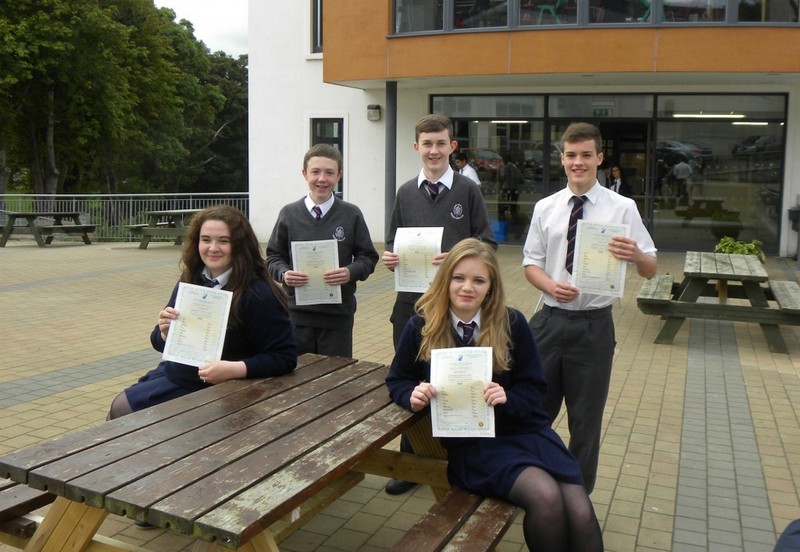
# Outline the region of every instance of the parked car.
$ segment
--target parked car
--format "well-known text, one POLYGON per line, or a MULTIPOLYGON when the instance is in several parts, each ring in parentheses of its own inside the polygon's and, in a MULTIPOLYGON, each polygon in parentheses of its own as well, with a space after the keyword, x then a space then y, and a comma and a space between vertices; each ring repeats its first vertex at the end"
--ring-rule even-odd
POLYGON ((746 155, 755 153, 772 152, 778 152, 782 150, 783 146, 783 138, 779 135, 754 135, 746 138, 732 148, 732 155, 746 155))
POLYGON ((533 148, 524 150, 524 164, 523 173, 526 180, 536 180, 541 181, 543 177, 545 160, 548 162, 550 167, 559 166, 561 163, 561 153, 556 145, 551 144, 549 158, 546 160, 543 143, 536 143, 533 148))
POLYGON ((470 163, 477 172, 482 182, 485 180, 497 180, 502 172, 504 164, 501 155, 494 151, 489 149, 479 148, 463 148, 460 150, 467 154, 470 163))
POLYGON ((711 148, 684 141, 670 140, 663 140, 656 143, 656 153, 658 158, 663 159, 669 164, 675 164, 680 158, 690 163, 697 158, 702 158, 706 161, 713 157, 713 152, 711 148))

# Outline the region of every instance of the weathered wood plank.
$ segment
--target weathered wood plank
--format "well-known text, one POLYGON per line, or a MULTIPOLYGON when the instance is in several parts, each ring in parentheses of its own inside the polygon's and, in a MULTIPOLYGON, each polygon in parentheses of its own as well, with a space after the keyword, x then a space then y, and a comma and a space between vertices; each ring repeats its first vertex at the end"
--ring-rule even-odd
POLYGON ((800 285, 793 281, 770 281, 769 285, 775 299, 781 310, 791 313, 800 314, 800 285))
POLYGON ((49 493, 31 488, 23 484, 16 484, 0 490, 0 522, 4 522, 28 513, 54 501, 56 497, 49 493))
POLYGON ((252 487, 195 521, 195 535, 206 540, 218 539, 235 547, 241 542, 245 542, 336 479, 358 462, 383 446, 413 423, 413 414, 390 402, 384 388, 387 404, 379 411, 369 415, 358 425, 348 429, 296 461, 281 472, 279 477, 272 477, 252 487))
POLYGON ((420 520, 391 548, 392 552, 438 552, 447 544, 483 501, 483 497, 468 492, 462 489, 454 488, 440 500, 436 502, 420 520))
POLYGON ((413 454, 383 449, 376 452, 354 466, 351 470, 389 478, 410 481, 436 488, 450 489, 450 485, 447 476, 447 459, 425 457, 420 454, 413 454))
POLYGON ((518 508, 513 504, 494 498, 485 498, 477 509, 462 526, 443 550, 443 552, 465 552, 488 551, 494 550, 513 522, 518 512, 518 508))
POLYGON ((316 412, 309 406, 309 422, 301 424, 294 420, 272 420, 254 427, 171 465, 169 469, 170 477, 164 478, 164 471, 141 479, 108 495, 106 508, 113 513, 125 513, 161 526, 169 524, 179 532, 192 533, 192 521, 229 498, 268 477, 292 461, 309 448, 323 443, 338 432, 346 429, 384 407, 389 400, 383 384, 384 370, 366 376, 369 383, 361 382, 351 385, 364 391, 364 386, 372 386, 372 391, 355 401, 349 401, 346 386, 326 392, 334 403, 339 396, 338 407, 330 412, 316 412))
POLYGON ((657 275, 650 279, 643 282, 637 297, 637 303, 641 302, 652 303, 656 304, 670 301, 672 297, 673 281, 673 276, 668 274, 663 275, 657 275))
POLYGON ((724 305, 709 303, 693 303, 678 301, 673 301, 662 304, 655 304, 641 303, 640 308, 645 314, 672 317, 735 321, 752 323, 786 325, 800 325, 800 318, 795 314, 778 309, 755 307, 748 305, 724 305))
POLYGON ((21 482, 28 482, 28 473, 32 470, 118 438, 200 406, 232 395, 252 386, 256 386, 265 397, 277 393, 319 377, 355 361, 338 357, 327 358, 317 355, 303 355, 298 361, 298 367, 293 373, 279 378, 271 378, 264 380, 240 380, 232 381, 181 397, 160 405, 155 409, 148 409, 113 420, 91 428, 71 433, 44 443, 39 444, 6 454, 0 457, 0 475, 21 482))
MULTIPOLYGON (((199 464, 209 471, 216 469, 210 465, 215 456, 213 451, 223 448, 225 461, 231 461, 299 427, 357 397, 363 390, 347 384, 367 374, 372 378, 374 387, 382 386, 385 372, 375 369, 378 365, 367 363, 357 363, 310 381, 302 388, 294 387, 283 393, 258 402, 207 423, 193 418, 182 425, 195 428, 171 439, 160 441, 153 447, 135 453, 70 481, 66 486, 64 495, 68 498, 101 507, 109 493, 136 481, 134 495, 122 493, 128 500, 140 506, 142 499, 153 502, 165 495, 181 480, 199 476, 199 464), (150 489, 143 479, 159 470, 177 471, 179 475, 169 475, 169 485, 154 480, 155 489, 150 489), (235 437, 243 442, 234 448, 226 439, 235 437), (193 454, 202 454, 202 462, 196 463, 193 454), (303 410, 287 412, 301 403, 303 410)), ((97 452, 109 455, 107 450, 97 452)))

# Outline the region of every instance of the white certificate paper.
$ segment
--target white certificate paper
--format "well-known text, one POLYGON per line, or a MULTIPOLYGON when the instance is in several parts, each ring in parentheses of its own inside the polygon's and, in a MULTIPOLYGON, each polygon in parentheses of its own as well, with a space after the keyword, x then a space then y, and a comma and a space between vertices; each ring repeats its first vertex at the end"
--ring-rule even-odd
POLYGON ((627 224, 612 224, 579 220, 577 228, 572 282, 581 292, 614 297, 623 297, 627 263, 614 258, 607 248, 613 236, 629 236, 631 227, 627 224))
POLYGON ((307 285, 293 288, 297 305, 331 304, 342 304, 341 286, 325 284, 323 274, 326 272, 338 268, 338 242, 334 239, 327 240, 305 241, 295 241, 291 242, 293 270, 307 274, 309 278, 307 285))
POLYGON ((394 252, 399 256, 399 263, 395 270, 395 291, 424 293, 428 288, 438 269, 438 265, 432 265, 433 258, 441 252, 441 244, 443 233, 443 227, 405 227, 396 229, 394 245, 394 252))
POLYGON ((232 297, 232 292, 220 289, 216 289, 180 282, 174 307, 180 314, 171 323, 162 355, 162 359, 198 367, 220 360, 224 343, 232 297))
POLYGON ((431 351, 431 384, 436 388, 437 394, 431 402, 432 436, 437 437, 495 437, 494 409, 484 401, 483 387, 492 379, 492 347, 459 347, 461 348, 437 349, 431 351))

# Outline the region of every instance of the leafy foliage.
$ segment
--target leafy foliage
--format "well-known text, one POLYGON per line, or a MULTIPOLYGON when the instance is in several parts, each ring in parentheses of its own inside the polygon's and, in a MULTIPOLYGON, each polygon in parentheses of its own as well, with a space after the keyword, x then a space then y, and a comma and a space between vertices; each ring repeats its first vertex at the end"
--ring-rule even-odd
MULTIPOLYGON (((247 190, 247 56, 235 60, 221 52, 211 54, 205 45, 195 38, 190 21, 176 22, 173 10, 155 7, 151 0, 16 0, 5 3, 0 15, 0 102, 0 174, 11 174, 14 191, 44 193, 69 192, 214 191, 247 190)), ((0 194, 7 190, 0 179, 0 194)))
POLYGON ((721 239, 716 245, 714 251, 723 253, 734 254, 756 255, 763 264, 765 261, 765 255, 761 247, 764 244, 760 241, 755 239, 750 242, 738 241, 731 237, 727 236, 721 239))

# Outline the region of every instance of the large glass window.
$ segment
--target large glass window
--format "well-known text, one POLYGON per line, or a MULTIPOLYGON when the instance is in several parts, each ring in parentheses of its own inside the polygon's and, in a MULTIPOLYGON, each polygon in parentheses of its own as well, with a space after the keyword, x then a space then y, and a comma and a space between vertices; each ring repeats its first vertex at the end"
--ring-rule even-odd
POLYGON ((443 0, 396 0, 395 7, 395 33, 402 33, 443 30, 443 0))
POLYGON ((457 29, 466 28, 499 27, 505 27, 508 23, 508 2, 505 0, 454 0, 454 12, 453 27, 457 29))
MULTIPOLYGON (((311 120, 311 128, 310 145, 321 143, 331 144, 337 148, 344 158, 344 119, 340 118, 315 118, 311 120)), ((343 196, 344 181, 345 175, 344 166, 343 173, 334 192, 337 197, 342 198, 343 196)))
POLYGON ((312 52, 317 53, 322 52, 323 42, 323 29, 322 22, 323 18, 322 5, 322 0, 312 0, 312 52))
POLYGON ((748 22, 798 22, 798 3, 793 0, 740 0, 738 6, 738 13, 739 21, 748 22))
POLYGON ((711 250, 724 234, 748 241, 758 238, 768 253, 776 253, 781 216, 786 102, 786 95, 685 94, 680 95, 622 94, 566 94, 562 95, 434 96, 431 101, 432 111, 452 118, 459 149, 478 173, 495 232, 502 243, 523 243, 535 202, 567 184, 560 158, 560 138, 570 121, 582 120, 598 125, 603 137, 604 162, 599 180, 614 167, 619 168, 658 247, 663 250, 711 250))
POLYGON ((519 11, 519 22, 521 26, 534 25, 550 25, 573 24, 577 23, 577 0, 545 0, 541 1, 527 0, 521 0, 519 11))

